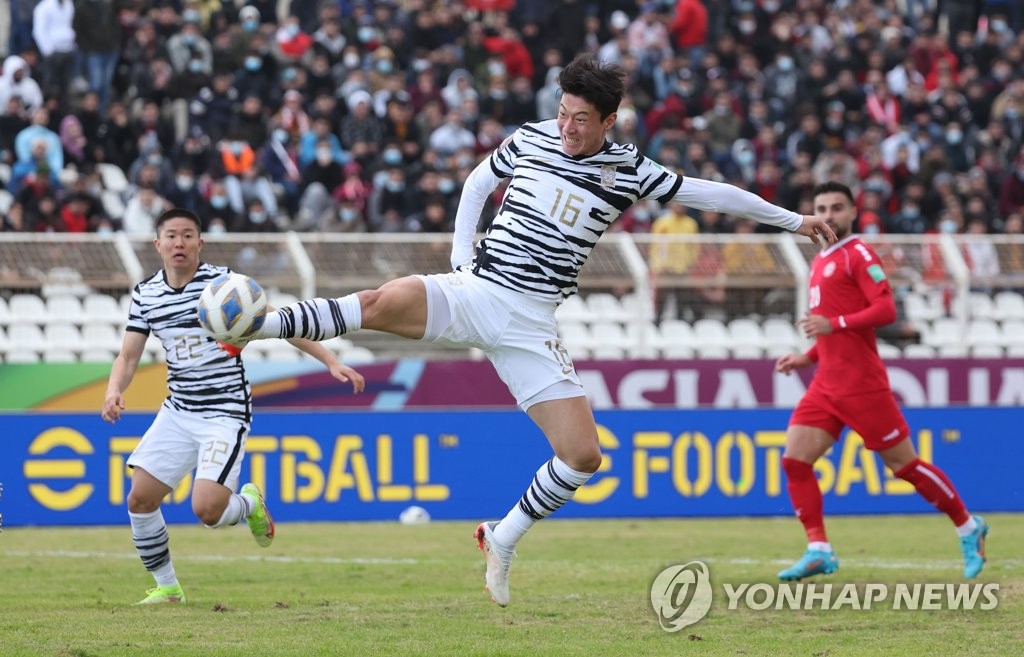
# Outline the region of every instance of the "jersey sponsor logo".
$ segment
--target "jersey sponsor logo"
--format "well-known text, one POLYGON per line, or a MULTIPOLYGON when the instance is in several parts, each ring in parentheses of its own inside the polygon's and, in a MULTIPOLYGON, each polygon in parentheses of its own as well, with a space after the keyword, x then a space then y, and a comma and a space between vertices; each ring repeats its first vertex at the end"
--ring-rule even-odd
POLYGON ((610 188, 614 188, 616 180, 616 167, 613 165, 603 165, 600 172, 601 184, 602 187, 610 188))
POLYGON ((867 271, 871 278, 877 283, 879 283, 886 279, 886 275, 884 271, 880 265, 876 264, 868 267, 867 271))
POLYGON ((836 268, 836 264, 833 262, 828 262, 825 266, 823 270, 823 277, 831 277, 835 272, 836 268))

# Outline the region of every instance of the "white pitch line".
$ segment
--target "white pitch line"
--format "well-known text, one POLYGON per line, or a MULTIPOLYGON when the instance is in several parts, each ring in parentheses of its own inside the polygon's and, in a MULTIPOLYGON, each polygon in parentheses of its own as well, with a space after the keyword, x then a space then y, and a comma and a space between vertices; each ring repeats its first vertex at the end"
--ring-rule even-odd
MULTIPOLYGON (((899 570, 943 570, 962 566, 962 562, 958 560, 889 561, 878 559, 868 559, 846 558, 840 557, 840 564, 854 567, 899 570)), ((766 566, 789 565, 793 561, 781 559, 765 559, 743 558, 720 559, 712 557, 696 557, 695 560, 703 561, 709 564, 748 565, 754 566, 761 565, 766 566)), ((999 559, 994 561, 995 566, 1010 568, 1020 568, 1024 563, 1017 559, 999 559)))
MULTIPOLYGON (((315 564, 366 565, 415 565, 421 563, 420 559, 410 559, 357 557, 350 558, 330 557, 307 557, 239 555, 230 556, 224 555, 184 555, 179 552, 174 555, 175 561, 240 562, 302 563, 315 564)), ((89 552, 56 550, 57 551, 0 551, 0 555, 18 557, 87 558, 85 559, 102 558, 137 560, 139 555, 131 553, 89 552)))

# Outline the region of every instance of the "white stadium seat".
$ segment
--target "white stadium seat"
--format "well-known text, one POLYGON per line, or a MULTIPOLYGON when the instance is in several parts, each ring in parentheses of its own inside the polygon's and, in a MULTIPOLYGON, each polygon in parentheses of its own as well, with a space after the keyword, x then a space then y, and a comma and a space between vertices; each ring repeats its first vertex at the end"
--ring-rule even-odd
POLYGON ((995 316, 995 306, 992 297, 985 293, 979 292, 971 292, 969 298, 969 317, 976 319, 987 319, 995 316))
POLYGON ((985 346, 998 346, 1002 344, 1003 337, 999 327, 996 322, 990 319, 974 319, 968 324, 967 343, 970 347, 985 346))
POLYGON ((587 325, 579 322, 564 322, 559 325, 559 331, 561 339, 564 344, 574 358, 582 358, 586 356, 593 345, 593 340, 587 325))
POLYGON ((903 348, 903 356, 906 358, 921 358, 923 359, 934 358, 936 354, 935 350, 932 346, 924 344, 910 344, 903 348))
POLYGON ((82 301, 82 309, 86 323, 106 323, 117 326, 123 326, 127 319, 127 311, 121 308, 117 299, 110 295, 94 293, 86 296, 82 301))
POLYGON ((620 359, 624 357, 627 341, 626 334, 619 323, 612 322, 599 322, 591 325, 592 351, 594 357, 602 359, 620 359))
POLYGON ((1001 320, 1024 320, 1024 296, 1015 292, 1009 291, 1003 291, 995 294, 994 299, 994 318, 1001 320))
POLYGON ((78 297, 67 294, 61 294, 49 297, 46 301, 46 307, 50 322, 80 324, 84 322, 84 316, 82 304, 78 297))
POLYGON ((896 346, 883 342, 878 342, 878 348, 879 356, 884 359, 897 358, 902 357, 902 351, 896 346))
POLYGON ((966 352, 966 347, 963 343, 963 338, 960 325, 956 319, 948 318, 940 318, 932 322, 930 330, 926 334, 927 343, 935 347, 940 348, 947 346, 951 347, 958 346, 963 346, 966 352))
POLYGON ((1002 346, 1011 347, 1024 346, 1024 319, 1012 319, 1001 322, 1002 346))
POLYGON ((733 353, 737 358, 760 358, 767 345, 765 337, 759 323, 751 319, 739 318, 729 322, 728 327, 733 353))
POLYGON ((983 344, 981 345, 972 345, 970 348, 970 355, 974 358, 985 358, 998 359, 1003 357, 1003 350, 1000 346, 988 344, 983 344))
POLYGON ((645 359, 656 358, 663 346, 663 340, 659 327, 650 322, 639 323, 631 321, 626 328, 626 344, 628 355, 633 358, 645 359), (642 334, 644 346, 640 346, 640 338, 642 334))
POLYGON ((693 325, 694 334, 698 350, 708 347, 718 348, 719 347, 727 349, 731 346, 732 339, 728 330, 722 322, 716 319, 703 318, 695 321, 693 325))
POLYGON ((801 349, 801 343, 794 324, 787 320, 775 318, 771 318, 764 321, 762 328, 769 351, 775 349, 776 347, 785 348, 787 353, 801 349))
POLYGON ((46 326, 44 330, 45 340, 45 346, 47 350, 56 350, 81 351, 83 347, 82 337, 77 327, 69 323, 51 323, 46 326))
POLYGON ((629 321, 631 318, 622 307, 619 299, 609 293, 592 293, 586 298, 586 302, 593 321, 607 321, 622 322, 629 321))
POLYGON ((41 328, 37 324, 18 323, 11 325, 8 329, 8 338, 10 350, 27 350, 38 351, 42 350, 46 342, 44 334, 41 328))
POLYGON ((914 292, 908 292, 903 299, 903 305, 907 318, 912 321, 922 320, 923 321, 931 321, 938 318, 941 314, 937 308, 929 302, 925 296, 914 292))
POLYGON ((48 320, 49 316, 45 303, 41 297, 33 294, 15 294, 10 299, 8 305, 10 317, 9 319, 10 323, 22 323, 43 324, 48 320))
POLYGON ((119 352, 123 340, 123 335, 113 325, 106 323, 86 323, 81 330, 83 355, 94 350, 119 352))
POLYGON ((565 299, 558 307, 556 311, 556 316, 559 322, 588 322, 593 318, 586 303, 579 295, 574 295, 565 299))
POLYGON ((39 352, 31 349, 10 349, 5 355, 4 361, 9 364, 25 364, 38 363, 40 360, 39 352))

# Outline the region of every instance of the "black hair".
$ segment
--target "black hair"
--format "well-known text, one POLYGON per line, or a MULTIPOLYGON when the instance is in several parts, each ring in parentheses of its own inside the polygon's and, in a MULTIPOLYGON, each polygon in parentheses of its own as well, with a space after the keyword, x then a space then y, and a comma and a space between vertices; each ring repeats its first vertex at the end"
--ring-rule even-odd
POLYGON ((155 226, 157 235, 160 235, 161 226, 166 222, 175 218, 184 218, 193 222, 196 226, 197 231, 201 233, 201 222, 198 216, 194 213, 184 208, 175 207, 164 212, 156 219, 155 226))
POLYGON ((827 181, 814 186, 811 197, 816 198, 819 194, 834 193, 840 193, 846 196, 852 205, 856 205, 854 199, 851 189, 846 185, 837 181, 827 181))
POLYGON ((598 62, 591 54, 580 54, 560 72, 558 81, 562 91, 582 98, 597 109, 602 121, 617 110, 625 93, 625 70, 616 65, 598 62))

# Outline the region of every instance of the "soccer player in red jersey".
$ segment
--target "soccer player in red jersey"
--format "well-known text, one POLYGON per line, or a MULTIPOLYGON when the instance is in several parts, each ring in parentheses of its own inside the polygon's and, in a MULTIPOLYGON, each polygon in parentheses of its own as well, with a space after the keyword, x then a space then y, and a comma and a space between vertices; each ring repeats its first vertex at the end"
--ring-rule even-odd
POLYGON ((964 577, 973 578, 982 570, 985 561, 984 542, 990 528, 982 517, 969 514, 951 481, 939 468, 919 459, 909 438, 909 428, 890 387, 885 367, 877 351, 875 329, 893 322, 897 316, 892 292, 877 254, 850 231, 856 215, 851 189, 838 182, 826 182, 813 189, 815 215, 832 227, 840 241, 819 253, 811 265, 808 314, 797 323, 807 336, 817 341, 806 353, 785 355, 776 362, 776 370, 785 374, 818 363, 818 369, 808 389, 791 416, 782 463, 788 481, 787 488, 796 514, 804 526, 809 543, 807 551, 794 565, 778 573, 781 580, 797 580, 813 575, 834 573, 840 563, 827 538, 824 523, 823 500, 812 465, 837 441, 844 426, 850 426, 899 478, 906 480, 930 503, 950 517, 960 538, 964 561, 964 577))

